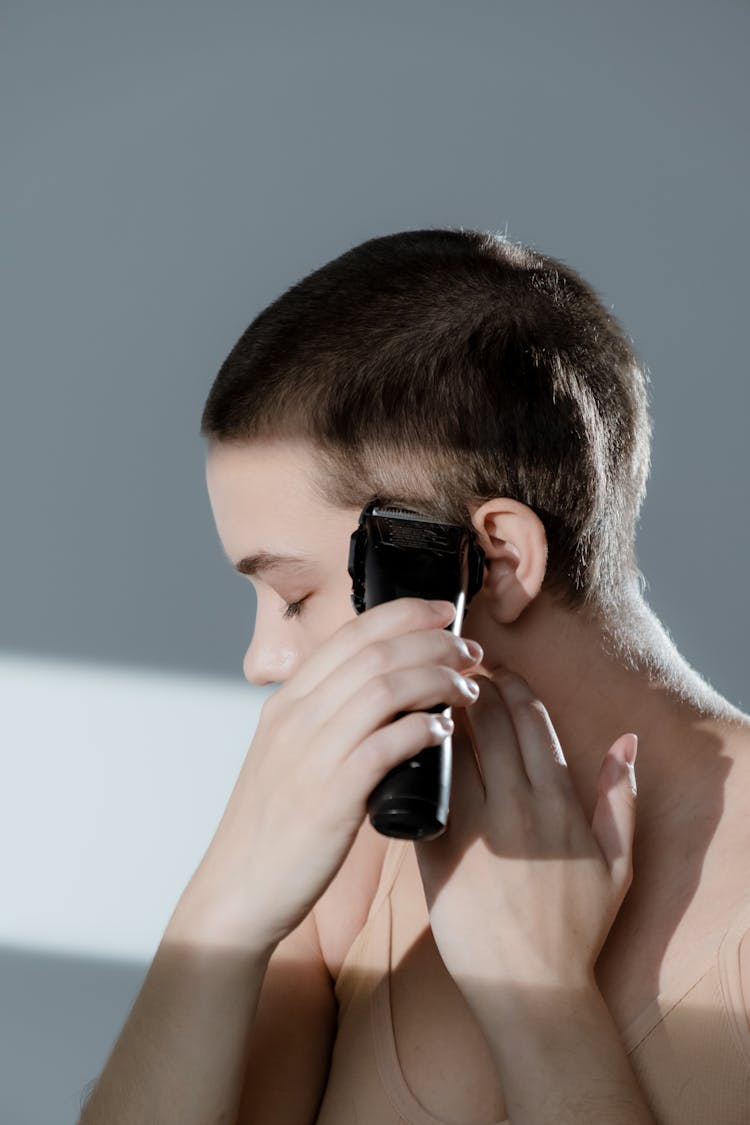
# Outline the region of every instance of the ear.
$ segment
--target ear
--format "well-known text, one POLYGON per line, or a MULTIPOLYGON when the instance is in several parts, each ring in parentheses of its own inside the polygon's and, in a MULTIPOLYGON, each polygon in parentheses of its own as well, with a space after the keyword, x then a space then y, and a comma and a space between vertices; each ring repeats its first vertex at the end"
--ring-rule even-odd
POLYGON ((495 498, 484 503, 472 513, 472 522, 487 560, 483 591, 492 600, 493 614, 501 624, 509 624, 515 621, 540 592, 546 571, 548 552, 547 538, 543 523, 533 510, 520 502, 507 498, 495 498))

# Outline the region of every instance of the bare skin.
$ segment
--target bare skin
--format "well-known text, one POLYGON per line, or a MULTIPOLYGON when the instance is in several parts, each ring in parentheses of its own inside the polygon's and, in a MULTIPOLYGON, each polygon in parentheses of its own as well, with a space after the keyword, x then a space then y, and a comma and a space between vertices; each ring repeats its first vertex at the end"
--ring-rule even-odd
MULTIPOLYGON (((526 506, 499 496, 473 511, 475 531, 490 563, 483 588, 470 605, 461 633, 480 642, 485 652, 477 673, 489 676, 502 667, 522 677, 547 709, 565 755, 573 786, 589 823, 595 807, 600 766, 609 748, 626 730, 638 734, 638 805, 633 851, 634 879, 596 965, 596 981, 619 1028, 627 1025, 659 991, 674 964, 730 922, 735 905, 750 889, 742 861, 750 842, 745 795, 750 789, 750 720, 721 699, 681 659, 661 627, 634 595, 612 619, 563 609, 542 591, 546 562, 546 541, 541 523, 526 506)), ((349 542, 360 512, 334 510, 320 503, 309 488, 314 463, 307 448, 287 443, 211 447, 207 462, 207 483, 219 537, 231 563, 262 550, 306 556, 305 568, 277 568, 253 575, 257 598, 256 627, 242 665, 250 684, 284 683, 313 650, 354 615, 346 566, 349 542), (304 600, 299 617, 284 617, 286 605, 304 600)), ((382 858, 382 840, 364 824, 355 848, 382 858)), ((340 964, 343 943, 353 937, 362 919, 352 920, 352 931, 343 939, 338 916, 339 945, 330 956, 340 964)), ((744 942, 745 979, 750 984, 750 946, 744 942)), ((324 898, 330 905, 337 901, 335 879, 324 898)), ((464 712, 454 708, 458 736, 464 712)), ((323 907, 317 917, 332 917, 323 907)))

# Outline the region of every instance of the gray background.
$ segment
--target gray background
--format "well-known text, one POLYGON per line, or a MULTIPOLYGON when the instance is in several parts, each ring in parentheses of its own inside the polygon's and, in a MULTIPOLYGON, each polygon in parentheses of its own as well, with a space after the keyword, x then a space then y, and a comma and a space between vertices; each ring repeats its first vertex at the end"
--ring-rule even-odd
POLYGON ((263 306, 299 277, 366 237, 412 227, 452 224, 499 230, 569 262, 594 284, 625 325, 651 374, 655 432, 653 471, 638 544, 652 602, 686 655, 736 703, 750 703, 746 686, 748 398, 744 343, 747 324, 748 6, 741 2, 472 0, 461 4, 420 0, 218 3, 154 0, 150 4, 5 2, 2 22, 3 232, 2 309, 3 602, 0 646, 7 651, 191 670, 237 678, 255 611, 252 590, 227 569, 216 538, 205 491, 199 415, 213 376, 235 339, 263 306))
MULTIPOLYGON (((159 697, 162 672, 238 685, 255 609, 251 588, 229 570, 216 537, 205 490, 200 412, 219 363, 255 314, 292 282, 364 238, 403 229, 444 225, 499 230, 569 262, 594 285, 624 324, 651 373, 655 437, 653 468, 638 544, 651 602, 686 656, 731 700, 747 708, 748 547, 747 375, 748 5, 738 0, 543 0, 377 0, 265 0, 258 2, 1 0, 0 33, 2 407, 0 415, 2 518, 0 653, 82 667, 84 680, 59 744, 18 709, 30 750, 5 737, 2 775, 27 779, 8 790, 37 848, 34 871, 83 826, 97 846, 81 845, 77 903, 93 903, 114 862, 128 872, 130 841, 105 835, 129 751, 91 728, 82 758, 79 748, 91 664, 118 670, 137 725, 145 696, 124 674, 147 672, 159 697), (44 799, 60 798, 61 835, 37 817, 45 753, 70 778, 44 799), (90 771, 97 751, 116 756, 109 796, 90 771)), ((11 1125, 37 1125, 74 1119, 79 1092, 103 1062, 145 974, 146 965, 4 949, 0 951, 0 1116, 11 1125)), ((165 703, 162 728, 144 728, 131 815, 139 843, 162 882, 142 926, 152 935, 183 872, 165 866, 161 816, 183 736, 165 703)), ((196 740, 194 769, 181 782, 196 789, 195 850, 222 807, 199 803, 214 765, 196 740)), ((246 735, 238 696, 232 734, 223 726, 212 752, 225 745, 242 760, 246 735)), ((122 914, 142 908, 148 877, 146 859, 122 895, 122 914)), ((47 892, 19 847, 18 872, 44 907, 47 892)), ((168 811, 189 831, 187 799, 168 811)), ((234 765, 221 761, 227 786, 234 765)))

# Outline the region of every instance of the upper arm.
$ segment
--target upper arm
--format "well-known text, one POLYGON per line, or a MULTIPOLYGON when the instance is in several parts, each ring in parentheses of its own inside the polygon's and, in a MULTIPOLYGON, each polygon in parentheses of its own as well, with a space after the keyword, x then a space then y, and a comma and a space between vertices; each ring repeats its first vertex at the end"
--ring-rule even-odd
POLYGON ((314 1125, 327 1083, 337 1024, 337 1006, 333 983, 323 958, 313 911, 277 946, 268 963, 248 1044, 247 1065, 236 1125, 314 1125))

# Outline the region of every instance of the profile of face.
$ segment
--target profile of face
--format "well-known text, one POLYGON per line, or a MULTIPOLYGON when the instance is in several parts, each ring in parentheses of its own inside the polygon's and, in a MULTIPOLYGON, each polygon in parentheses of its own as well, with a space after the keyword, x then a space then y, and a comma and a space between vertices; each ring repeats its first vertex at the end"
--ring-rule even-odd
POLYGON ((262 686, 286 681, 315 649, 344 623, 356 616, 351 600, 351 579, 347 570, 350 536, 358 525, 359 510, 345 511, 324 504, 311 487, 315 464, 311 452, 303 445, 284 442, 237 445, 212 443, 207 454, 206 476, 209 498, 219 538, 232 567, 246 561, 247 580, 252 582, 257 600, 255 628, 243 662, 243 673, 248 682, 262 686), (286 556, 289 561, 274 562, 265 556, 286 556))
MULTIPOLYGON (((347 570, 351 535, 357 528, 361 509, 336 509, 321 500, 312 485, 318 467, 311 449, 302 443, 276 441, 241 444, 211 443, 206 462, 207 487, 217 531, 228 560, 254 585, 257 601, 255 628, 243 662, 244 677, 258 687, 287 681, 307 657, 356 614, 351 601, 352 583, 347 570)), ((531 509, 513 499, 498 497, 480 504, 472 514, 475 529, 481 530, 483 550, 491 565, 482 589, 474 598, 463 620, 462 635, 477 640, 496 663, 509 665, 502 650, 500 630, 514 624, 539 594, 546 570, 547 540, 541 520, 531 509)), ((487 672, 484 663, 477 671, 487 672)))

